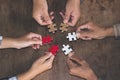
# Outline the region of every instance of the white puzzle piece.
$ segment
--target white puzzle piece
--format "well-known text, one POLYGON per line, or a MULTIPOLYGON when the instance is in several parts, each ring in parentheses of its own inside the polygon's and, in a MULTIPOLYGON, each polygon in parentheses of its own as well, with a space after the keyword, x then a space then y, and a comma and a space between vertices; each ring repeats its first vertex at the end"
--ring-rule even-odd
POLYGON ((64 45, 63 43, 63 46, 62 51, 63 51, 65 55, 68 55, 72 50, 73 52, 72 47, 71 49, 69 45, 64 45))
POLYGON ((69 39, 69 41, 73 41, 77 40, 77 37, 75 32, 71 32, 73 33, 68 33, 68 35, 69 36, 65 37, 69 39))

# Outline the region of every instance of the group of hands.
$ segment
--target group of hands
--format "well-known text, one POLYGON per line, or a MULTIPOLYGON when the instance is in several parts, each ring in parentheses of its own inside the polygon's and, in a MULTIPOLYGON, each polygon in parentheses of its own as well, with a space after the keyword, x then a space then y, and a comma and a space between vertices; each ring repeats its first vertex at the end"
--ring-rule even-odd
MULTIPOLYGON (((32 32, 24 36, 17 38, 4 38, 4 36, 0 46, 0 49, 8 48, 12 48, 21 49, 27 47, 31 47, 31 45, 33 49, 39 49, 40 47, 41 45, 42 47, 42 38, 40 37, 43 37, 39 34, 33 33, 32 32)), ((66 62, 68 66, 69 70, 69 73, 72 75, 87 79, 88 80, 97 80, 97 77, 93 71, 90 67, 88 63, 84 60, 81 57, 81 59, 77 57, 76 56, 74 53, 75 52, 70 52, 68 56, 67 57, 66 62)), ((53 66, 54 59, 55 57, 52 53, 48 52, 45 52, 44 55, 35 61, 32 66, 29 70, 22 74, 17 75, 18 80, 30 80, 34 78, 36 76, 42 73, 43 72, 48 70, 52 68, 53 66)))
MULTIPOLYGON (((108 28, 104 28, 100 26, 99 26, 92 22, 89 22, 85 24, 78 27, 76 33, 77 33, 77 37, 84 40, 100 39, 102 39, 108 36, 114 36, 114 32, 113 27, 108 28)), ((33 0, 33 18, 41 25, 48 25, 53 23, 52 21, 54 18, 54 13, 52 10, 49 14, 48 9, 47 1, 45 0, 33 0)), ((65 8, 65 12, 62 12, 62 11, 58 13, 62 16, 63 20, 63 24, 64 23, 70 26, 75 26, 75 25, 79 19, 81 15, 80 6, 80 0, 67 0, 66 6, 65 8)))
MULTIPOLYGON (((33 49, 39 49, 42 44, 42 37, 40 34, 30 33, 22 37, 18 38, 3 38, 2 42, 0 46, 0 49, 7 48, 15 48, 19 49, 24 48, 30 46, 32 46, 33 49)), ((95 24, 91 22, 89 22, 85 24, 81 26, 80 25, 76 31, 77 37, 79 39, 87 40, 98 39, 102 39, 108 36, 114 36, 114 34, 113 27, 108 28, 104 28, 95 24), (87 28, 87 32, 86 30, 87 28)), ((67 60, 66 60, 68 65, 69 71, 70 74, 76 76, 87 79, 88 80, 97 80, 97 77, 86 61, 75 56, 73 52, 72 52, 67 56, 67 60)), ((22 74, 18 75, 17 74, 18 80, 30 80, 32 79, 39 74, 52 68, 53 64, 53 63, 55 56, 50 53, 51 52, 46 52, 44 56, 41 57, 33 63, 32 67, 26 72, 22 74)), ((53 13, 54 15, 54 12, 50 12, 50 15, 48 12, 48 6, 46 0, 33 0, 33 18, 41 25, 48 25, 53 23, 52 21, 54 18, 53 13)), ((66 8, 65 13, 61 12, 60 13, 63 19, 63 22, 69 25, 70 26, 74 26, 80 17, 80 0, 67 0, 66 8)))

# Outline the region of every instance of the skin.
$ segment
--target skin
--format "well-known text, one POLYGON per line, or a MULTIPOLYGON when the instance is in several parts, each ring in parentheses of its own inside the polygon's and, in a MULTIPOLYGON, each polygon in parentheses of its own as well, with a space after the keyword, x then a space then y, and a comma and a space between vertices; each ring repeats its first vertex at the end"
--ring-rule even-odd
POLYGON ((41 25, 47 25, 52 24, 52 19, 54 19, 54 15, 53 17, 54 12, 50 12, 50 15, 48 12, 48 5, 46 0, 33 0, 33 18, 41 25))
POLYGON ((3 38, 2 42, 0 46, 0 49, 9 48, 14 48, 19 49, 31 46, 35 49, 39 48, 40 46, 41 44, 42 46, 42 40, 41 35, 33 33, 30 33, 22 37, 16 38, 3 38), (33 38, 38 38, 36 40, 33 38))
POLYGON ((74 55, 73 51, 72 53, 70 53, 67 59, 67 63, 69 68, 69 73, 74 76, 77 76, 83 78, 87 80, 97 80, 97 77, 93 71, 90 67, 89 65, 85 60, 81 59, 80 59, 74 55))
POLYGON ((62 17, 63 18, 63 22, 69 25, 70 26, 75 26, 75 25, 80 17, 80 0, 68 0, 66 5, 66 9, 64 15, 61 11, 60 14, 62 17))
POLYGON ((91 22, 88 23, 78 27, 77 32, 76 30, 77 35, 77 39, 78 38, 85 40, 99 39, 102 39, 106 37, 113 36, 114 36, 114 31, 113 27, 108 28, 104 28, 95 24, 91 22), (85 30, 86 28, 86 32, 85 30))
POLYGON ((34 78, 36 76, 42 73, 43 72, 48 70, 52 68, 53 61, 54 59, 54 55, 50 54, 52 53, 47 52, 47 54, 43 56, 34 62, 31 68, 26 72, 17 76, 18 80, 30 80, 34 78))

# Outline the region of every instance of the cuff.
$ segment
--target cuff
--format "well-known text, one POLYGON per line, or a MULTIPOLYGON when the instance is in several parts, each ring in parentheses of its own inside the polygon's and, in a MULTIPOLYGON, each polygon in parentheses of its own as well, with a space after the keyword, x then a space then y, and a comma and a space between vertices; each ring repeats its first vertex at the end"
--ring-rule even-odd
POLYGON ((0 35, 0 46, 1 44, 1 43, 3 39, 2 35, 1 37, 0 35))
POLYGON ((16 76, 12 77, 7 80, 18 80, 16 76))
POLYGON ((114 28, 115 37, 118 38, 120 38, 120 24, 117 24, 113 26, 114 28))

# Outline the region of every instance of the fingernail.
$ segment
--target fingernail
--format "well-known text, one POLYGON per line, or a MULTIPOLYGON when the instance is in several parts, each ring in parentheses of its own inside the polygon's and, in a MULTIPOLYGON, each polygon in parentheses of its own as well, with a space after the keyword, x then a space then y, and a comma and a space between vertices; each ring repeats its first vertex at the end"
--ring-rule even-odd
POLYGON ((64 23, 67 23, 69 21, 65 20, 64 19, 64 23))
POLYGON ((76 33, 77 38, 79 39, 80 37, 80 33, 76 33))

